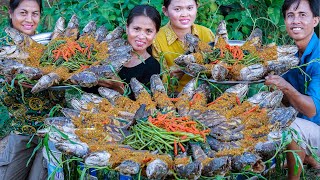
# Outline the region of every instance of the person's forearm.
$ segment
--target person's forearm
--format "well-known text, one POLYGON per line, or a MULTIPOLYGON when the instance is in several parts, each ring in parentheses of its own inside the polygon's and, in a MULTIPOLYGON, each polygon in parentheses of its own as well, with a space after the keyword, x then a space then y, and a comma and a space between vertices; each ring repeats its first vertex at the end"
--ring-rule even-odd
POLYGON ((312 99, 310 96, 307 96, 302 94, 295 89, 293 88, 287 88, 289 89, 284 89, 283 92, 285 94, 286 98, 294 108, 295 108, 301 113, 305 115, 310 118, 316 115, 316 108, 312 99))

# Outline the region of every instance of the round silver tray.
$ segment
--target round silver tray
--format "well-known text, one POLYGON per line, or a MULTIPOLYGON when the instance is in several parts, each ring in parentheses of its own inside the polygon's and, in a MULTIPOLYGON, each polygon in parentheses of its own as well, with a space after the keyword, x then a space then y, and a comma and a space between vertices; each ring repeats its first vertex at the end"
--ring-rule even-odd
POLYGON ((48 44, 51 39, 52 32, 48 32, 44 33, 41 33, 31 36, 32 39, 41 44, 48 44))

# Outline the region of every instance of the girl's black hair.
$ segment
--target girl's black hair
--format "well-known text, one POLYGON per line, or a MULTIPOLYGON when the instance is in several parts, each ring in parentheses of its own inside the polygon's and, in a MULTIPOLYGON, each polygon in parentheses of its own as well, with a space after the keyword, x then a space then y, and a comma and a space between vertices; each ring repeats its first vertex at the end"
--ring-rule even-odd
MULTIPOLYGON (((167 7, 171 4, 171 0, 164 0, 163 2, 163 6, 166 8, 169 8, 167 7)), ((198 4, 198 0, 194 0, 196 4, 198 4)))
POLYGON ((134 18, 134 17, 141 16, 145 16, 150 18, 154 23, 156 27, 156 31, 158 32, 160 28, 161 24, 161 17, 159 12, 153 7, 149 5, 138 5, 134 7, 134 8, 130 10, 127 20, 127 26, 129 26, 132 22, 134 18))
MULTIPOLYGON (((285 13, 286 15, 286 11, 291 7, 291 5, 297 2, 297 6, 294 8, 297 9, 299 7, 301 0, 285 0, 282 6, 282 14, 284 18, 286 18, 285 13)), ((319 17, 319 8, 320 4, 319 2, 320 0, 307 0, 309 4, 311 11, 313 15, 313 17, 319 17)))
MULTIPOLYGON (((22 1, 25 1, 23 0, 10 0, 9 5, 9 9, 10 13, 13 13, 14 11, 19 5, 22 1)), ((40 15, 42 11, 42 0, 33 0, 36 1, 40 8, 40 15)), ((9 18, 9 23, 11 27, 13 27, 12 20, 13 19, 9 18)))

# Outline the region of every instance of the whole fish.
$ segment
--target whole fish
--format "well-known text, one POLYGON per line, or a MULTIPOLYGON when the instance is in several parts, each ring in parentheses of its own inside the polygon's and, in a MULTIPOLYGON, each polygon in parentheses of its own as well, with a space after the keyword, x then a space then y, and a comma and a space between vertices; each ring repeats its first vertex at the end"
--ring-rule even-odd
POLYGON ((55 73, 51 73, 47 74, 41 77, 31 90, 31 91, 33 94, 47 89, 52 86, 56 84, 60 84, 59 83, 61 79, 59 75, 55 73))

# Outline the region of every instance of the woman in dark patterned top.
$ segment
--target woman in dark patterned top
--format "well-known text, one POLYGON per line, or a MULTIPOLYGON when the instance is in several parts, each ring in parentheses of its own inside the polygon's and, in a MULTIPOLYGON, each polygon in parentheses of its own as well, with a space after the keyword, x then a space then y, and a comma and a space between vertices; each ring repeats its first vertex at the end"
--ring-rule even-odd
MULTIPOLYGON (((131 78, 135 77, 139 81, 148 87, 151 85, 149 85, 150 77, 154 74, 160 74, 160 64, 155 58, 151 56, 151 49, 150 47, 156 34, 159 30, 161 25, 161 18, 159 13, 154 7, 147 5, 138 5, 131 10, 127 19, 126 32, 128 39, 129 44, 133 47, 132 57, 130 61, 124 65, 124 67, 119 71, 119 76, 124 82, 129 83, 131 78)), ((122 93, 124 88, 124 84, 111 81, 105 81, 99 85, 111 88, 118 91, 122 93)))

